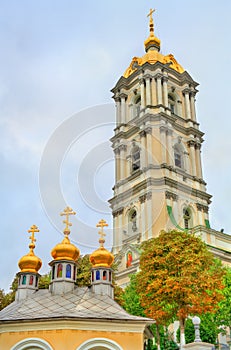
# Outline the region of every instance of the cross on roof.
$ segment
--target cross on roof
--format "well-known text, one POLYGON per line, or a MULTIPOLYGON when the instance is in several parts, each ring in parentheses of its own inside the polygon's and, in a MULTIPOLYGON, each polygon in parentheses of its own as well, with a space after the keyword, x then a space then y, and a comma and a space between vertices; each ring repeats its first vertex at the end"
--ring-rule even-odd
POLYGON ((99 243, 100 241, 101 246, 103 246, 104 240, 104 238, 106 235, 103 230, 105 226, 106 228, 108 225, 104 219, 101 219, 97 225, 96 226, 96 227, 100 227, 102 229, 98 232, 100 236, 100 238, 99 243))
POLYGON ((148 18, 149 16, 151 20, 152 17, 152 14, 157 10, 154 9, 150 9, 150 11, 148 15, 147 16, 148 18))
POLYGON ((34 246, 34 244, 36 241, 35 236, 34 238, 34 233, 36 232, 40 232, 37 226, 36 225, 32 225, 30 229, 29 228, 28 233, 31 233, 31 236, 28 238, 32 240, 31 241, 32 246, 34 246))
POLYGON ((69 216, 72 215, 76 215, 76 212, 73 211, 73 209, 67 206, 61 214, 60 212, 60 216, 66 216, 66 219, 62 222, 66 225, 64 230, 64 234, 68 235, 70 233, 69 226, 72 226, 72 224, 73 223, 69 222, 69 216))

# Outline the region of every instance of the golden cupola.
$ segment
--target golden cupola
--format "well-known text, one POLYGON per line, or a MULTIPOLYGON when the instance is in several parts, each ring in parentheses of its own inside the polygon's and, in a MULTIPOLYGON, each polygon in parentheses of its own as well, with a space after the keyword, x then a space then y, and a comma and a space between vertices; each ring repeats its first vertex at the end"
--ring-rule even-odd
POLYGON ((73 244, 70 241, 69 237, 70 231, 69 227, 73 225, 69 221, 69 216, 71 215, 75 215, 76 213, 69 207, 68 207, 59 215, 64 216, 66 216, 66 219, 62 222, 66 225, 63 232, 64 234, 64 238, 61 243, 59 243, 52 249, 51 254, 54 260, 66 260, 75 261, 79 258, 80 252, 78 248, 73 244))
POLYGON ((105 220, 101 219, 99 222, 96 226, 96 227, 100 227, 102 229, 98 232, 100 235, 100 240, 99 238, 100 247, 96 250, 90 255, 89 259, 91 263, 93 268, 98 267, 103 267, 110 268, 114 260, 114 256, 104 247, 105 239, 104 240, 105 234, 103 228, 108 226, 108 225, 105 220))
POLYGON ((38 272, 42 265, 42 263, 41 259, 34 254, 34 252, 35 244, 36 240, 34 236, 35 232, 39 232, 39 230, 36 225, 33 225, 28 231, 28 233, 31 233, 30 239, 31 241, 29 245, 29 249, 30 249, 29 253, 21 258, 18 263, 19 269, 20 267, 21 272, 26 273, 26 272, 33 273, 38 273, 38 272))
POLYGON ((159 52, 161 43, 160 39, 155 36, 154 32, 154 28, 153 13, 155 10, 151 9, 148 15, 150 17, 149 24, 149 32, 150 30, 149 36, 144 42, 145 49, 146 53, 141 57, 133 57, 132 61, 129 66, 125 72, 123 76, 127 78, 140 67, 146 63, 153 64, 157 62, 164 64, 169 64, 169 67, 180 73, 184 73, 184 68, 177 62, 175 58, 172 54, 164 55, 159 52))

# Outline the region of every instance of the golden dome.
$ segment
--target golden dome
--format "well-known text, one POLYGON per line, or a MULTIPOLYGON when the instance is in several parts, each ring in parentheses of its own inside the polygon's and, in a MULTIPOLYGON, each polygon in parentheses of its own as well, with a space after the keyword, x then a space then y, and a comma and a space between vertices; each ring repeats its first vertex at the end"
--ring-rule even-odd
POLYGON ((65 236, 62 242, 58 244, 52 249, 51 254, 55 261, 56 260, 69 260, 76 261, 78 258, 80 254, 80 252, 78 248, 73 244, 72 244, 67 236, 65 236))
POLYGON ((64 209, 64 211, 59 215, 64 216, 66 216, 66 219, 62 222, 66 225, 63 232, 65 236, 62 242, 57 244, 53 249, 52 248, 51 254, 55 261, 56 260, 68 260, 75 261, 79 258, 80 253, 79 249, 73 244, 69 240, 68 236, 70 233, 69 226, 73 226, 72 225, 69 221, 69 216, 71 215, 75 215, 76 213, 69 207, 68 207, 64 209))
POLYGON ((24 256, 19 260, 18 265, 22 273, 23 272, 28 272, 37 273, 41 267, 42 266, 42 262, 40 258, 35 255, 34 252, 35 244, 33 243, 37 240, 34 237, 34 233, 39 231, 36 225, 32 225, 29 231, 27 232, 31 233, 30 240, 31 238, 31 242, 29 245, 30 250, 28 254, 24 256))
POLYGON ((105 234, 103 230, 103 227, 109 226, 108 225, 105 220, 102 219, 96 226, 97 227, 101 227, 101 230, 98 232, 100 235, 101 236, 99 240, 100 246, 97 250, 96 250, 90 255, 89 259, 93 267, 105 267, 110 268, 114 260, 114 256, 104 247, 105 240, 104 239, 105 234))
POLYGON ((169 64, 169 67, 175 70, 180 73, 184 73, 184 68, 176 61, 175 57, 171 54, 165 56, 160 53, 160 43, 161 43, 160 39, 155 36, 154 33, 154 24, 152 16, 152 12, 156 11, 151 9, 149 15, 147 16, 150 16, 150 21, 149 25, 150 29, 150 34, 148 38, 146 39, 144 43, 146 52, 144 56, 140 57, 135 57, 133 58, 131 63, 125 72, 123 76, 127 78, 141 66, 146 63, 154 64, 158 62, 165 64, 169 64))

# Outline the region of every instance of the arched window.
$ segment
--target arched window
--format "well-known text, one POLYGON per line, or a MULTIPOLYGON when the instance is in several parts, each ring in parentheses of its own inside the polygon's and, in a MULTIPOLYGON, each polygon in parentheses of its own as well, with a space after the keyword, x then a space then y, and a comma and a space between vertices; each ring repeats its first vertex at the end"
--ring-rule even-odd
POLYGON ((98 270, 96 270, 96 280, 100 280, 100 271, 98 270))
POLYGON ((103 271, 103 280, 107 280, 107 271, 103 271))
POLYGON ((175 98, 173 94, 168 94, 168 106, 171 111, 171 113, 176 114, 176 103, 175 98))
POLYGON ((184 221, 184 227, 185 229, 189 229, 192 225, 191 226, 192 218, 192 214, 190 209, 189 208, 185 208, 187 209, 184 209, 183 215, 184 221))
POLYGON ((123 350, 120 345, 113 341, 113 340, 105 338, 95 338, 88 340, 81 344, 76 350, 91 350, 89 349, 95 350, 99 349, 112 350, 123 350))
POLYGON ((133 210, 130 210, 128 217, 129 232, 133 231, 134 232, 138 231, 137 230, 137 213, 135 209, 131 209, 133 210))
POLYGON ((181 141, 181 138, 179 138, 177 143, 175 144, 173 148, 174 148, 174 162, 175 166, 183 169, 184 167, 184 148, 181 141))
POLYGON ((26 275, 23 275, 22 280, 22 285, 26 285, 26 275))
POLYGON ((134 107, 135 109, 135 113, 134 117, 138 117, 140 113, 141 101, 141 96, 137 96, 137 98, 136 98, 134 107))
POLYGON ((133 146, 131 154, 132 164, 132 170, 133 172, 139 169, 140 169, 140 148, 137 146, 133 146))
POLYGON ((25 339, 19 342, 14 346, 10 349, 13 350, 36 350, 53 350, 51 346, 45 341, 41 339, 35 338, 27 338, 29 339, 25 339))
POLYGON ((71 266, 72 265, 68 264, 66 266, 66 278, 71 278, 71 266))
POLYGON ((92 282, 94 282, 94 274, 93 270, 91 274, 92 278, 92 282))
POLYGON ((63 277, 62 276, 63 265, 62 264, 58 264, 57 273, 57 277, 59 278, 63 277))
POLYGON ((30 276, 29 283, 29 285, 33 285, 34 277, 32 276, 30 276))

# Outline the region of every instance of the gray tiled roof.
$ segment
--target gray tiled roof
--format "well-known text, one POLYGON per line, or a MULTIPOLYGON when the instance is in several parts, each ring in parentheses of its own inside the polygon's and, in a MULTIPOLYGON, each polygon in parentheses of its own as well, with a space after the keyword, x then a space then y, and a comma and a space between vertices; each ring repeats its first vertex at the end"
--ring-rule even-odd
POLYGON ((28 298, 18 302, 14 302, 0 312, 0 323, 6 321, 29 320, 67 318, 85 319, 114 320, 140 321, 150 323, 151 319, 130 315, 123 309, 112 299, 108 296, 104 295, 99 295, 92 293, 90 289, 86 287, 82 288, 77 288, 72 292, 62 295, 53 295, 47 290, 40 290, 34 293, 28 298))

